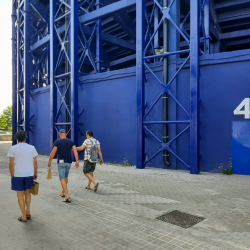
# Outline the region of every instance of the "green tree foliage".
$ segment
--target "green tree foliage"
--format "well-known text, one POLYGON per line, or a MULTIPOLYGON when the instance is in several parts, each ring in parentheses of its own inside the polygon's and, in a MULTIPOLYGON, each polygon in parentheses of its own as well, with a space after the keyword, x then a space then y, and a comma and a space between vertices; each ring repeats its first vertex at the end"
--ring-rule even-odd
POLYGON ((3 114, 0 117, 0 129, 6 131, 11 132, 12 130, 12 106, 8 106, 7 108, 3 110, 3 114))

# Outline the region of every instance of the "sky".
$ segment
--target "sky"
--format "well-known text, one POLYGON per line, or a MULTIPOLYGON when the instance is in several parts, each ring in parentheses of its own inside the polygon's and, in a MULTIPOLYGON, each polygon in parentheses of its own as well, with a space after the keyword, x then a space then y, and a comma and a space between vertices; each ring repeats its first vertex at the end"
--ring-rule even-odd
POLYGON ((0 37, 0 113, 1 115, 3 110, 8 106, 12 105, 12 48, 11 39, 12 33, 11 10, 12 12, 11 0, 0 0, 0 29, 1 33, 0 37))

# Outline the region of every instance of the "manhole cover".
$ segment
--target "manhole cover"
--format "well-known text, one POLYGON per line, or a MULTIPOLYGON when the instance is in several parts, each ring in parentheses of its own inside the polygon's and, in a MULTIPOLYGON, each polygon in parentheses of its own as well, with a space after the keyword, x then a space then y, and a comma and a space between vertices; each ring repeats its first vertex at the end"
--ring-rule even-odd
POLYGON ((197 216, 192 215, 175 210, 175 211, 170 212, 162 215, 156 218, 156 219, 173 224, 179 226, 183 228, 188 228, 204 220, 205 218, 197 216))

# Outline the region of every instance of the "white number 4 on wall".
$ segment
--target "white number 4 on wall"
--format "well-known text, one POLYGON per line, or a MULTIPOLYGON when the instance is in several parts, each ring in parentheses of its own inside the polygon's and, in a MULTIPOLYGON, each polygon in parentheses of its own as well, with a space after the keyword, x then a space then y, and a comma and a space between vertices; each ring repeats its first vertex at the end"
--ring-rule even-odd
POLYGON ((250 98, 245 98, 234 111, 234 115, 245 115, 245 119, 250 119, 250 98))

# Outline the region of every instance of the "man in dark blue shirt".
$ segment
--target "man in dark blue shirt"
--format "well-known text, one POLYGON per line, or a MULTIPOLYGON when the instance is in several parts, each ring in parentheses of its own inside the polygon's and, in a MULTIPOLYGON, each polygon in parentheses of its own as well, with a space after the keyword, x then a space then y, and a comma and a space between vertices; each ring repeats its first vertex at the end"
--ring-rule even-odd
POLYGON ((62 129, 59 131, 60 139, 55 141, 53 149, 50 155, 48 166, 49 167, 51 167, 51 162, 57 151, 57 159, 58 167, 59 179, 61 183, 62 188, 62 192, 60 195, 61 197, 65 197, 64 201, 66 202, 70 202, 70 197, 68 191, 68 187, 67 189, 69 171, 71 166, 72 161, 71 152, 73 150, 75 156, 76 162, 75 167, 79 168, 79 162, 78 153, 76 149, 75 143, 71 140, 67 138, 66 130, 62 129))

